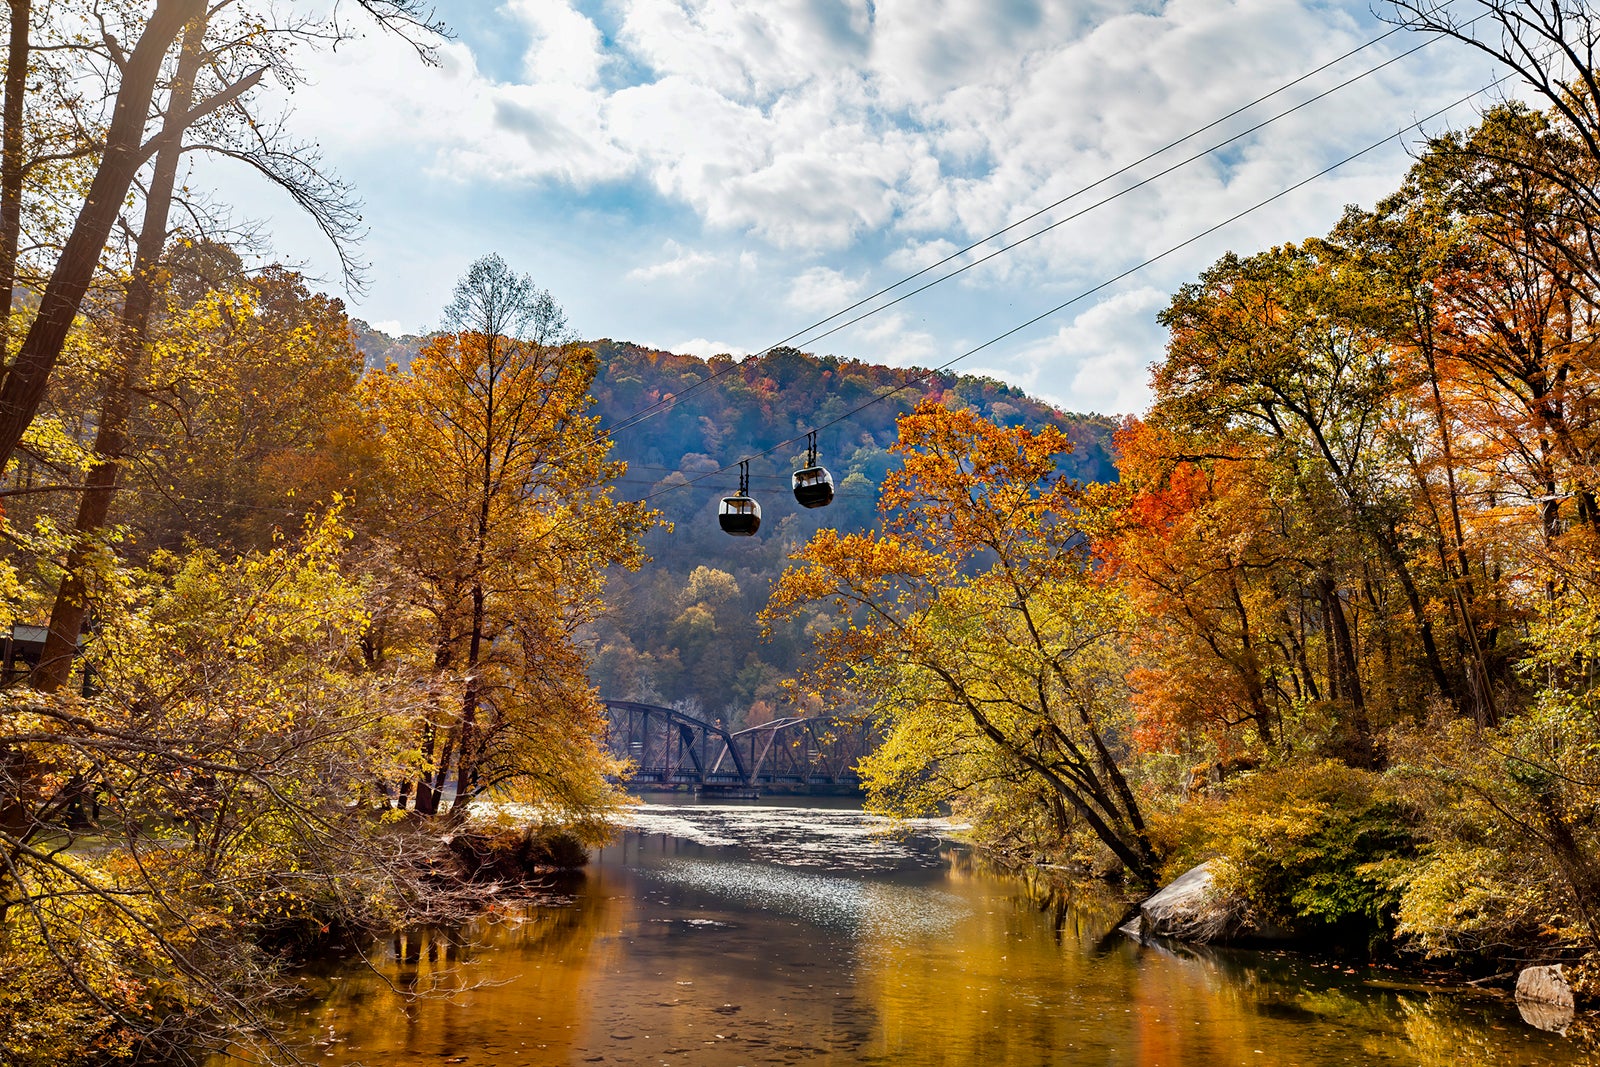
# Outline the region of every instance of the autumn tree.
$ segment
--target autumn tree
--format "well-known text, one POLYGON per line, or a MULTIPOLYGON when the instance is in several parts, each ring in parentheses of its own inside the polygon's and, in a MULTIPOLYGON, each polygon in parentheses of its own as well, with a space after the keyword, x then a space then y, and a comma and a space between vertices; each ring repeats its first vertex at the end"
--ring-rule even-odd
POLYGON ((296 530, 300 515, 326 505, 339 493, 359 498, 377 463, 375 447, 364 436, 357 393, 362 366, 341 301, 309 290, 299 274, 272 266, 210 292, 187 307, 172 305, 153 341, 131 422, 136 445, 127 479, 137 493, 120 514, 139 537, 142 552, 180 548, 184 540, 237 551, 268 547, 276 531, 296 530))
POLYGON ((1384 620, 1379 631, 1415 650, 1389 657, 1405 671, 1415 662, 1425 670, 1427 683, 1396 677, 1378 692, 1390 711, 1419 706, 1426 684, 1450 701, 1460 696, 1459 666, 1441 652, 1425 574, 1417 572, 1416 528, 1407 522, 1410 500, 1404 491, 1405 441, 1394 432, 1393 337, 1373 324, 1368 279, 1361 270, 1309 243, 1247 257, 1226 256, 1175 296, 1163 319, 1173 333, 1166 360, 1155 371, 1157 402, 1151 419, 1185 436, 1223 433, 1250 444, 1257 461, 1277 464, 1298 498, 1299 544, 1313 573, 1312 591, 1328 635, 1330 689, 1345 711, 1353 758, 1371 746, 1373 736, 1354 617, 1363 600, 1384 620))
POLYGON ((7 1051, 34 1062, 74 1062, 79 1054, 186 1062, 200 1049, 234 1042, 271 1047, 265 1008, 283 992, 280 961, 269 946, 296 942, 333 923, 358 929, 427 912, 424 890, 429 844, 381 825, 379 783, 409 772, 415 757, 406 745, 420 696, 409 676, 365 669, 359 647, 367 619, 362 588, 344 572, 349 529, 330 514, 313 520, 295 541, 229 559, 211 551, 158 555, 147 569, 118 568, 97 574, 100 625, 85 653, 96 681, 88 695, 11 687, 0 694, 0 745, 26 773, 0 775, 0 971, 9 977, 0 999, 7 1051))
MULTIPOLYGON (((134 236, 112 342, 118 357, 106 377, 94 444, 94 461, 88 466, 63 574, 51 615, 46 648, 33 678, 36 685, 48 690, 64 684, 87 612, 84 571, 108 517, 128 444, 128 421, 159 298, 161 257, 169 240, 169 215, 180 196, 175 182, 181 156, 200 151, 245 162, 285 189, 325 232, 350 271, 357 216, 347 188, 322 170, 315 147, 290 143, 276 124, 258 121, 249 98, 269 70, 289 77, 282 51, 315 28, 302 22, 271 23, 230 2, 197 10, 186 20, 171 71, 163 71, 167 95, 150 120, 151 136, 141 151, 153 161, 142 183, 143 213, 134 236)), ((92 69, 96 60, 107 69, 106 82, 111 85, 123 59, 106 11, 94 10, 100 41, 81 29, 77 51, 92 69)), ((7 220, 6 205, 0 202, 0 224, 7 220)), ((16 368, 26 368, 28 361, 20 357, 16 368)), ((58 13, 53 24, 69 21, 58 13)), ((191 205, 190 216, 203 218, 191 205)))
POLYGON ((1311 575, 1287 532, 1295 526, 1296 496, 1270 464, 1253 463, 1244 449, 1216 440, 1203 458, 1151 425, 1131 420, 1117 436, 1121 479, 1093 491, 1095 551, 1146 621, 1134 642, 1144 652, 1131 676, 1143 747, 1155 750, 1177 746, 1191 730, 1204 736, 1218 756, 1275 752, 1297 707, 1323 698, 1323 685, 1311 664, 1318 641, 1307 630, 1302 591, 1311 575))
MULTIPOLYGON (((122 206, 141 169, 167 144, 179 142, 189 131, 206 125, 213 149, 240 158, 283 183, 329 234, 347 232, 357 221, 354 211, 326 193, 340 189, 316 166, 310 145, 294 150, 263 140, 266 130, 241 110, 242 103, 269 73, 292 84, 296 75, 284 52, 294 42, 340 40, 348 33, 337 9, 321 20, 294 16, 279 24, 253 5, 233 0, 211 7, 203 0, 157 0, 152 10, 129 12, 115 5, 98 5, 84 21, 98 28, 99 56, 109 89, 101 107, 105 117, 104 134, 86 155, 93 174, 41 291, 38 309, 0 381, 0 469, 8 464, 38 408, 84 298, 101 264, 102 254, 122 206), (227 45, 207 52, 210 61, 201 69, 210 82, 177 99, 170 115, 156 105, 163 80, 172 73, 174 46, 197 19, 227 45), (230 132, 223 118, 231 114, 242 119, 230 132)), ((421 0, 357 0, 381 24, 408 35, 437 29, 421 0)), ((13 15, 27 13, 13 4, 13 15)))
POLYGON ((912 811, 1017 785, 1034 790, 1060 825, 1085 825, 1137 881, 1153 882, 1159 857, 1124 762, 1129 755, 1124 646, 1131 619, 1120 596, 1095 577, 1075 520, 1078 490, 1055 466, 1070 445, 1058 429, 999 428, 971 413, 926 401, 901 419, 895 452, 904 468, 889 474, 879 503, 883 531, 846 535, 823 529, 802 548, 775 588, 765 616, 769 623, 822 607, 832 610, 833 626, 819 634, 809 681, 817 692, 837 705, 870 708, 886 741, 862 766, 872 803, 887 810, 912 811))
MULTIPOLYGON (((1514 103, 1489 110, 1475 128, 1429 140, 1401 190, 1369 211, 1352 208, 1328 238, 1222 260, 1177 294, 1165 317, 1173 338, 1155 376, 1156 405, 1119 440, 1124 483, 1103 495, 1114 503, 1101 549, 1164 653, 1133 676, 1141 713, 1228 730, 1223 741, 1251 742, 1251 679, 1261 671, 1302 684, 1277 698, 1291 729, 1252 778, 1197 799, 1225 883, 1300 919, 1339 913, 1353 899, 1424 951, 1524 960, 1530 947, 1593 952, 1600 923, 1600 846, 1591 830, 1596 578, 1596 301, 1589 257, 1594 218, 1570 183, 1590 164, 1579 124, 1587 90, 1575 85, 1571 111, 1540 113, 1514 103), (1378 848, 1332 864, 1322 845, 1338 840, 1378 848), (1283 858, 1297 853, 1316 873, 1291 873, 1283 858), (1298 605, 1299 626, 1284 626, 1279 606, 1298 605), (1292 842, 1309 829, 1314 850, 1292 842)), ((1589 20, 1569 4, 1482 4, 1498 20, 1589 20)))
POLYGON ((414 607, 426 621, 415 651, 436 679, 437 708, 421 728, 427 772, 414 787, 402 787, 398 800, 432 814, 453 778, 455 813, 487 789, 520 784, 528 794, 581 813, 605 806, 609 793, 600 778, 610 767, 596 741, 601 715, 573 632, 597 612, 606 567, 639 565, 638 538, 652 520, 643 506, 613 501, 610 484, 624 469, 609 458, 595 418, 584 413, 597 362, 592 351, 573 344, 554 299, 493 255, 476 261, 460 283, 446 318, 455 331, 433 339, 404 372, 392 367, 371 383, 371 405, 388 469, 385 523, 402 569, 414 585, 414 607))
MULTIPOLYGON (((45 691, 61 687, 68 675, 89 606, 83 570, 93 546, 91 538, 106 522, 125 444, 126 428, 139 361, 146 344, 155 300, 157 261, 165 245, 183 136, 182 124, 192 102, 195 83, 205 58, 203 42, 208 19, 202 15, 192 20, 186 28, 170 88, 162 126, 163 147, 157 151, 136 246, 130 281, 125 293, 115 342, 121 358, 107 381, 94 448, 97 459, 88 469, 74 527, 77 538, 69 550, 48 627, 46 642, 33 682, 45 691)), ((4 211, 0 209, 0 225, 4 224, 4 211)))
POLYGON ((1593 330, 1600 290, 1568 259, 1548 255, 1548 234, 1582 227, 1565 214, 1566 193, 1523 164, 1497 161, 1477 145, 1515 141, 1532 144, 1561 138, 1546 116, 1510 105, 1491 112, 1470 134, 1441 137, 1431 144, 1412 174, 1413 201, 1418 209, 1432 210, 1452 225, 1453 244, 1435 282, 1443 369, 1461 418, 1497 460, 1513 457, 1518 476, 1549 537, 1559 532, 1559 500, 1570 499, 1573 519, 1600 533, 1594 444, 1595 358, 1593 330))
POLYGON ((1390 0, 1396 22, 1418 32, 1450 38, 1487 55, 1517 74, 1547 107, 1548 134, 1535 139, 1478 137, 1451 146, 1469 159, 1493 169, 1515 168, 1537 177, 1539 182, 1559 191, 1561 205, 1556 226, 1529 230, 1528 239, 1539 245, 1551 264, 1562 260, 1586 278, 1589 297, 1600 295, 1600 136, 1600 77, 1596 71, 1597 50, 1600 46, 1600 17, 1586 0, 1472 0, 1460 5, 1447 0, 1390 0))

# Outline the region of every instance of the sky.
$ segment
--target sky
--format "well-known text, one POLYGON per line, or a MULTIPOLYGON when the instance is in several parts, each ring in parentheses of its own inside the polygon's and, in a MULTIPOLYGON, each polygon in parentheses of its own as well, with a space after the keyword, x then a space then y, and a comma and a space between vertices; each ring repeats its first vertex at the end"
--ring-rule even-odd
MULTIPOLYGON (((234 167, 210 163, 197 175, 270 239, 273 257, 298 266, 348 303, 350 313, 394 334, 436 328, 453 286, 472 260, 492 251, 550 291, 578 333, 701 355, 754 353, 784 340, 804 350, 902 366, 936 366, 1003 379, 1070 412, 1139 413, 1149 403, 1148 370, 1165 343, 1156 316, 1172 292, 1229 249, 1246 253, 1327 232, 1347 204, 1370 205, 1399 185, 1423 134, 1417 129, 1285 195, 1277 195, 1501 77, 1488 58, 1442 40, 1342 88, 1334 88, 1427 40, 1406 30, 1363 48, 1390 29, 1360 0, 438 0, 437 13, 453 30, 428 67, 405 42, 374 28, 334 49, 295 54, 305 83, 283 97, 295 135, 320 147, 324 164, 354 185, 364 203, 366 290, 345 287, 331 249, 284 196, 234 167), (1058 227, 825 338, 812 324, 1092 184, 1356 48, 1357 54, 1010 232, 1013 241, 1055 221, 1058 227), (1332 94, 1136 189, 1135 183, 1333 88, 1332 94), (1206 235, 1206 231, 1276 195, 1271 203, 1206 235), (995 339, 1064 303, 1036 324, 995 339)), ((1469 125, 1483 97, 1422 125, 1432 134, 1469 125)), ((996 248, 993 242, 917 280, 919 285, 996 248)))

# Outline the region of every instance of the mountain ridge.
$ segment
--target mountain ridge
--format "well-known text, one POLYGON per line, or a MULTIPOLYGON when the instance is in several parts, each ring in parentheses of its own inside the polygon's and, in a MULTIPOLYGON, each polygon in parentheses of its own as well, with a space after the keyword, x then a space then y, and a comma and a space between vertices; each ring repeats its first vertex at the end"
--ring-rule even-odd
MULTIPOLYGON (((1106 415, 1067 413, 995 378, 875 364, 783 347, 738 361, 725 355, 703 358, 605 338, 584 342, 600 361, 590 391, 603 427, 616 427, 612 456, 629 464, 617 495, 650 501, 670 524, 645 537, 652 562, 639 572, 613 575, 611 615, 587 635, 593 655, 591 677, 604 697, 672 704, 740 726, 785 713, 782 681, 793 676, 809 644, 804 621, 778 628, 763 642, 754 619, 790 555, 822 526, 853 532, 876 527, 877 489, 891 466, 897 419, 926 397, 968 408, 1001 425, 1057 426, 1072 440, 1075 450, 1061 461, 1062 472, 1082 482, 1115 480, 1111 438, 1120 420, 1106 415), (805 434, 819 429, 819 461, 833 472, 838 489, 833 505, 813 511, 798 507, 790 493, 790 472, 805 463, 805 434), (763 526, 755 537, 729 537, 717 527, 717 504, 738 487, 737 462, 749 457, 751 493, 763 506, 763 526)), ((356 343, 369 361, 405 366, 425 336, 393 337, 359 322, 356 343)))

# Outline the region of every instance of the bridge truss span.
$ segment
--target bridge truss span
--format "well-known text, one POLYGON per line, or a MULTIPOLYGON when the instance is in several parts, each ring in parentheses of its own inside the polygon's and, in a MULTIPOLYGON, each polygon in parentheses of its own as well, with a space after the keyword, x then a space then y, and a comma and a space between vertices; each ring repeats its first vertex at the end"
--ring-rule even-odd
POLYGON ((674 709, 639 702, 607 700, 609 719, 607 746, 612 755, 634 761, 633 784, 668 787, 687 786, 714 789, 754 790, 765 787, 860 789, 856 764, 876 746, 877 736, 870 724, 849 716, 783 718, 737 731, 674 709))

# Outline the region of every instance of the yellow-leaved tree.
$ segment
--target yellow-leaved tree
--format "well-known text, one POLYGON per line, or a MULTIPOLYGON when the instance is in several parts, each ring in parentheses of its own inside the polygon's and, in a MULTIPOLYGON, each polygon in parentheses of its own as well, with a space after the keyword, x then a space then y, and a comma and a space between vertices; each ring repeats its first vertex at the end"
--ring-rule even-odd
POLYGON ((382 655, 407 655, 432 677, 432 711, 420 727, 426 770, 416 782, 396 785, 396 801, 425 814, 435 814, 452 786, 451 811, 460 815, 473 797, 490 790, 557 809, 578 820, 607 811, 618 796, 605 777, 616 769, 598 741, 604 720, 573 633, 598 612, 606 567, 639 565, 638 537, 654 521, 646 507, 612 500, 610 484, 623 470, 587 409, 597 357, 571 341, 563 314, 548 294, 493 255, 473 263, 446 313, 454 332, 437 336, 404 371, 393 366, 370 382, 370 410, 378 426, 388 477, 381 522, 400 576, 382 655))
POLYGON ((99 623, 83 653, 89 692, 11 687, 0 692, 0 1032, 15 1063, 53 1063, 132 1055, 162 1062, 187 1062, 194 1045, 270 1040, 263 1009, 285 992, 276 948, 317 937, 332 925, 355 930, 418 913, 431 845, 384 818, 377 784, 408 773, 416 758, 405 748, 419 695, 408 675, 364 670, 360 647, 368 623, 361 589, 341 570, 349 529, 334 514, 309 520, 300 543, 228 559, 211 550, 156 555, 147 568, 114 567, 93 573, 99 623))
POLYGON ((904 467, 889 474, 879 503, 883 531, 848 535, 820 530, 778 582, 764 615, 770 621, 831 608, 835 625, 819 635, 807 682, 829 702, 871 709, 885 742, 861 767, 872 807, 912 815, 951 800, 982 811, 1024 795, 1035 799, 1034 820, 1058 833, 1085 825, 1138 882, 1153 882, 1159 857, 1145 824, 1138 796, 1122 765, 1129 747, 1125 644, 1130 621, 1122 597, 1096 578, 1079 534, 1077 485, 1058 473, 1056 459, 1072 447, 1059 429, 998 428, 975 414, 927 401, 899 420, 899 440, 892 450, 904 467))

